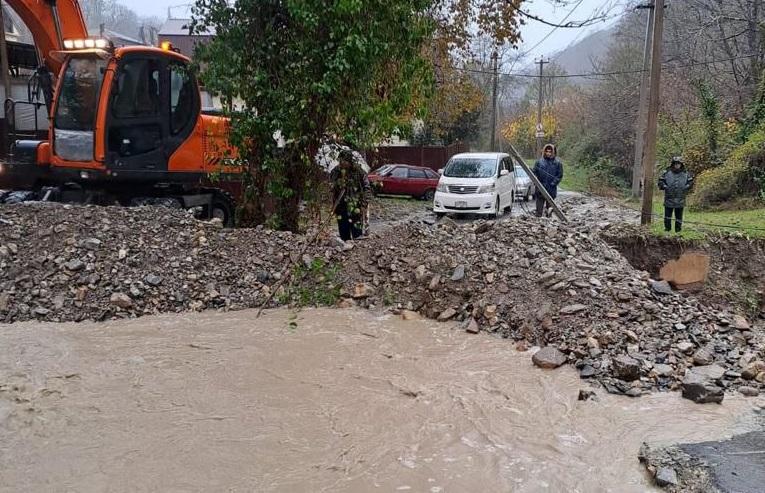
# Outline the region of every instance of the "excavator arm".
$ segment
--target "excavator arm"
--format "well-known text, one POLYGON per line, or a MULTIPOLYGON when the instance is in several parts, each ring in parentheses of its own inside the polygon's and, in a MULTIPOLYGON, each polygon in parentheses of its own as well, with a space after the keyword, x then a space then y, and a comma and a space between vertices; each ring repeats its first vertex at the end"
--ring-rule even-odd
POLYGON ((4 0, 8 5, 16 12, 31 31, 43 65, 51 72, 57 75, 62 65, 61 61, 50 56, 50 52, 63 49, 63 40, 73 38, 88 38, 88 33, 86 24, 77 0, 4 0))

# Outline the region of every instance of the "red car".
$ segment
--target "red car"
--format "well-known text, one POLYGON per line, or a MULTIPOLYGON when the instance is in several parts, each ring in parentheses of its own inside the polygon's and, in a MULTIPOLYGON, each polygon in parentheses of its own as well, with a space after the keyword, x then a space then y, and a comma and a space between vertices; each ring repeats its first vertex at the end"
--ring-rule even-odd
POLYGON ((380 194, 405 195, 430 201, 433 200, 440 176, 429 168, 399 164, 383 165, 369 174, 369 178, 374 192, 380 194))

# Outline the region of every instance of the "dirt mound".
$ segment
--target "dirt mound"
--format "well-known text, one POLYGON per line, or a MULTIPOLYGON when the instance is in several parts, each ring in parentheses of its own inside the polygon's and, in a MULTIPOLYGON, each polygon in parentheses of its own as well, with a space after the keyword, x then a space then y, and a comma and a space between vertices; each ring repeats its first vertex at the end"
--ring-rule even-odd
POLYGON ((702 376, 716 387, 743 386, 742 371, 762 356, 757 341, 761 335, 746 320, 708 307, 694 298, 677 294, 661 283, 654 283, 647 272, 636 270, 622 256, 585 225, 571 226, 552 221, 523 218, 511 221, 483 222, 460 226, 446 219, 434 227, 415 224, 385 232, 347 254, 348 295, 356 298, 362 305, 375 308, 390 305, 402 310, 413 310, 440 320, 459 319, 470 332, 479 328, 521 341, 521 345, 556 346, 581 372, 582 377, 600 379, 610 392, 636 395, 653 388, 679 389, 688 369, 702 376))

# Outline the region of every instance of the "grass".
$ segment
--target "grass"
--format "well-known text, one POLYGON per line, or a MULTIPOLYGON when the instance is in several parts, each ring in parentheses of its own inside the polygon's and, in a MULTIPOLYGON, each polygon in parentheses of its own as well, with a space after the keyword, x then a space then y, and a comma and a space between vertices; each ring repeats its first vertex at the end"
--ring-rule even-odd
MULTIPOLYGON (((657 191, 653 205, 654 216, 651 226, 651 232, 658 236, 679 236, 685 239, 693 240, 704 239, 708 234, 731 233, 739 233, 751 238, 765 238, 765 208, 761 208, 742 210, 710 211, 696 211, 686 208, 684 212, 684 227, 680 235, 665 232, 663 222, 664 209, 662 193, 657 191)), ((640 203, 634 199, 624 202, 629 208, 640 209, 640 203)))
POLYGON ((576 166, 568 166, 564 168, 564 177, 560 184, 561 188, 566 191, 585 192, 589 191, 589 176, 586 169, 576 166))

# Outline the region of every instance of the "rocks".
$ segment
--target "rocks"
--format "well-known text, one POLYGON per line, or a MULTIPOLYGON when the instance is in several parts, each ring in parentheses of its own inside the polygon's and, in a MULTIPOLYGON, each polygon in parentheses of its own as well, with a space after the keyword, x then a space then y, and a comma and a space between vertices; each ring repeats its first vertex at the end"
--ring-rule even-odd
POLYGON ((697 403, 722 403, 724 396, 724 390, 720 387, 710 382, 706 376, 700 375, 693 372, 688 372, 685 377, 682 383, 682 396, 697 403))
POLYGON ((474 318, 470 318, 468 322, 465 327, 466 332, 474 334, 476 334, 480 332, 480 327, 474 318))
POLYGON ((575 304, 573 305, 569 305, 564 307, 559 310, 562 315, 570 315, 578 313, 587 310, 587 306, 582 304, 575 304))
POLYGON ((689 342, 685 341, 677 344, 677 347, 680 352, 686 354, 690 354, 694 351, 695 345, 689 342))
POLYGON ((402 310, 401 315, 402 319, 408 321, 416 320, 420 320, 422 317, 417 312, 409 310, 402 310))
POLYGON ((759 390, 753 387, 745 386, 741 386, 743 387, 739 387, 738 391, 743 395, 749 397, 755 397, 759 396, 759 390))
POLYGON ((153 274, 149 274, 144 278, 144 282, 151 286, 159 286, 162 282, 162 277, 153 274))
POLYGON ((463 265, 458 265, 453 272, 452 277, 451 275, 451 280, 457 282, 463 280, 465 276, 465 266, 463 265))
POLYGON ((133 307, 133 300, 126 294, 119 292, 112 294, 110 298, 110 303, 115 306, 122 309, 127 309, 133 307))
POLYGON ((79 271, 85 268, 85 263, 78 259, 74 259, 64 264, 65 268, 70 271, 75 272, 79 271))
POLYGON ((356 300, 366 298, 370 296, 371 288, 365 283, 356 283, 353 289, 352 298, 356 300))
POLYGON ((655 477, 655 481, 657 485, 661 487, 674 486, 678 486, 678 477, 676 472, 673 468, 667 467, 662 467, 657 470, 655 477))
POLYGON ((671 365, 661 364, 656 364, 653 369, 657 376, 662 377, 671 377, 674 373, 674 369, 671 365))
POLYGON ((452 308, 448 308, 440 313, 438 316, 438 321, 443 322, 447 321, 455 317, 457 314, 456 310, 452 308))
POLYGON ((651 289, 656 293, 660 295, 670 295, 674 293, 670 285, 667 281, 651 281, 651 289))
POLYGON ((613 360, 614 375, 615 377, 625 381, 632 381, 637 380, 640 376, 640 363, 635 359, 626 355, 621 355, 613 360))
POLYGON ((748 321, 743 317, 739 315, 734 315, 732 319, 732 327, 739 330, 750 330, 751 327, 748 321))
POLYGON ((597 372, 596 372, 595 368, 590 365, 585 365, 580 371, 580 378, 585 379, 590 378, 596 375, 597 372))
POLYGON ((765 372, 765 361, 754 361, 749 363, 741 373, 743 380, 754 380, 761 372, 765 372))
POLYGON ((579 390, 578 399, 580 401, 586 401, 591 400, 596 401, 598 400, 596 392, 592 390, 579 390))
POLYGON ((546 369, 554 369, 559 367, 565 363, 567 359, 565 355, 556 348, 551 346, 547 346, 536 352, 532 357, 532 362, 538 367, 546 369))
POLYGON ((714 362, 714 356, 712 352, 709 348, 704 348, 695 352, 693 356, 693 361, 695 365, 702 366, 709 365, 714 362))

